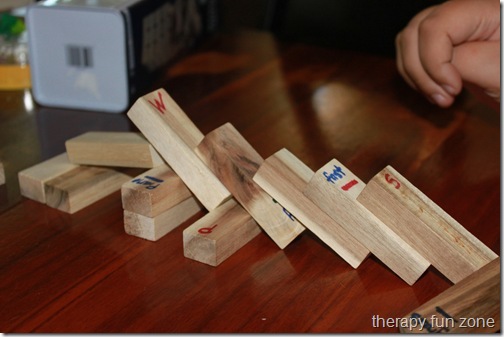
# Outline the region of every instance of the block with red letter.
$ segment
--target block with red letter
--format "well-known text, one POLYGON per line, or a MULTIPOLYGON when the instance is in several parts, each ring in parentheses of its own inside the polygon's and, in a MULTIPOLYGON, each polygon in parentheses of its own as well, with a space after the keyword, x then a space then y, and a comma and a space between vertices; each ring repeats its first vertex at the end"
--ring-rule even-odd
POLYGON ((389 165, 375 176, 362 191, 357 200, 395 232, 430 262, 433 266, 455 284, 497 257, 495 253, 486 246, 394 169, 389 165))
POLYGON ((304 190, 304 194, 354 237, 367 247, 372 253, 407 283, 411 285, 421 276, 430 265, 428 261, 379 219, 357 201, 349 186, 355 184, 349 170, 336 160, 334 159, 317 171, 304 190))
MULTIPOLYGON (((265 160, 253 178, 255 182, 284 207, 288 209, 302 224, 316 235, 353 267, 357 268, 368 255, 370 251, 338 223, 331 218, 302 193, 304 189, 315 173, 285 148, 265 160)), ((351 172, 346 171, 348 182, 344 188, 351 195, 355 197, 365 184, 356 177, 350 177, 351 172)))
POLYGON ((228 123, 208 133, 195 151, 232 194, 235 198, 250 214, 279 247, 283 249, 305 229, 290 212, 281 206, 273 199, 258 185, 253 181, 253 177, 264 160, 235 128, 228 123))
POLYGON ((184 230, 183 234, 184 256, 191 259, 213 266, 217 266, 255 237, 261 232, 260 228, 254 220, 234 199, 230 199, 224 204, 213 210, 184 230))
POLYGON ((229 192, 210 170, 198 157, 193 150, 203 138, 203 135, 181 109, 162 88, 138 99, 127 113, 128 116, 168 164, 177 174, 193 193, 208 210, 214 209, 231 197, 229 192))

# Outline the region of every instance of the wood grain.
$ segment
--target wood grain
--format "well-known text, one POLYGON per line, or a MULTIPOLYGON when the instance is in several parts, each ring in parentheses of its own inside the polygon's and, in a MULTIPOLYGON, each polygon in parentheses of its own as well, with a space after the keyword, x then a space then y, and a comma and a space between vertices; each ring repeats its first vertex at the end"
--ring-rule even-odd
POLYGON ((137 237, 152 241, 156 241, 164 236, 183 223, 203 209, 202 205, 193 197, 188 197, 188 198, 153 217, 149 217, 144 215, 135 213, 124 209, 124 228, 126 233, 137 237))
POLYGON ((230 193, 208 168, 196 155, 193 150, 197 144, 200 134, 192 122, 173 104, 164 90, 161 89, 139 98, 127 113, 130 118, 165 160, 206 208, 210 210, 215 208, 231 197, 230 193))
POLYGON ((253 181, 253 177, 263 162, 263 158, 258 153, 229 122, 207 134, 195 151, 232 194, 236 200, 242 205, 280 248, 284 248, 304 231, 304 227, 292 216, 290 212, 282 207, 258 185, 253 181))
POLYGON ((266 159, 262 164, 256 174, 254 175, 253 180, 271 196, 283 206, 287 208, 304 226, 314 233, 354 268, 357 268, 368 255, 369 250, 304 195, 303 191, 315 173, 290 152, 286 149, 282 149, 266 159))
POLYGON ((76 212, 86 207, 108 195, 120 189, 122 185, 132 177, 118 172, 111 169, 86 166, 81 166, 76 168, 45 182, 45 188, 46 202, 49 206, 71 214, 76 212))
POLYGON ((161 165, 164 161, 150 144, 140 133, 130 132, 115 132, 91 131, 70 139, 65 142, 66 150, 71 163, 83 165, 123 167, 152 168, 161 165))
POLYGON ((352 197, 343 188, 348 182, 349 170, 338 161, 334 159, 317 171, 304 190, 304 194, 344 228, 353 236, 362 243, 378 258, 407 283, 410 285, 414 284, 430 265, 422 256, 382 222, 352 197))
POLYGON ((210 212, 187 228, 183 231, 184 255, 186 257, 213 266, 217 266, 241 248, 261 232, 260 228, 254 220, 234 199, 230 199, 229 201, 210 212))
POLYGON ((73 164, 69 161, 68 156, 65 152, 21 171, 18 174, 20 189, 21 194, 27 198, 37 201, 41 203, 46 203, 45 183, 61 175, 77 168, 79 165, 73 164))
POLYGON ((436 204, 392 167, 388 165, 368 183, 357 199, 363 205, 423 256, 437 269, 455 284, 497 257, 497 255, 436 204))
POLYGON ((447 333, 490 333, 500 331, 501 327, 501 291, 501 271, 500 258, 496 258, 486 265, 419 307, 405 317, 409 325, 401 327, 401 332, 412 333, 438 332, 447 333))
POLYGON ((147 171, 122 185, 121 190, 122 205, 125 210, 152 218, 158 215, 183 201, 193 196, 189 190, 182 181, 169 166, 164 164, 160 166, 147 171))
POLYGON ((5 173, 4 166, 2 162, 0 162, 0 185, 6 184, 5 183, 5 173))

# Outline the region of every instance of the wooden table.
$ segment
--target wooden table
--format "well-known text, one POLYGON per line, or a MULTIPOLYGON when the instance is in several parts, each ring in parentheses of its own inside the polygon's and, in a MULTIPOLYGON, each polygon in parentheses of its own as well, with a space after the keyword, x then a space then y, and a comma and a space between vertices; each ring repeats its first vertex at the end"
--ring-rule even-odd
MULTIPOLYGON (((183 258, 182 230, 204 213, 198 215, 157 242, 150 242, 124 234, 121 201, 118 192, 71 216, 20 196, 16 172, 64 151, 64 140, 90 130, 135 130, 127 116, 41 107, 33 104, 29 92, 0 92, 0 157, 6 166, 7 182, 0 189, 0 332, 398 332, 395 328, 373 327, 373 317, 399 318, 451 286, 447 279, 431 267, 413 286, 409 286, 374 257, 369 257, 357 270, 351 267, 308 231, 281 251, 264 232, 216 268, 183 258)), ((435 107, 409 88, 398 75, 393 59, 346 51, 331 50, 300 44, 281 44, 266 33, 246 32, 239 34, 215 37, 173 65, 152 88, 164 87, 204 133, 230 121, 265 159, 285 146, 315 171, 335 157, 366 182, 389 163, 495 252, 500 255, 500 113, 468 92, 460 97, 454 107, 444 110, 435 107)))

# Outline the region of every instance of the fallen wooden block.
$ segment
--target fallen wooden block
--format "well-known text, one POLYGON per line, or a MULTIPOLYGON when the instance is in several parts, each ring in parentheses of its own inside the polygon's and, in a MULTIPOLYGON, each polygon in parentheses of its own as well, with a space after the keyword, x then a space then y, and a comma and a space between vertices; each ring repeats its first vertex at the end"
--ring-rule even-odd
POLYGON ((213 210, 184 230, 183 234, 184 256, 191 259, 213 266, 217 266, 255 237, 261 232, 260 228, 254 220, 234 199, 230 199, 224 204, 213 210))
POLYGON ((235 198, 250 214, 279 247, 283 249, 303 231, 304 227, 286 210, 276 202, 258 185, 253 181, 253 177, 264 160, 231 124, 227 123, 209 133, 197 147, 195 151, 232 194, 235 198))
POLYGON ((45 182, 45 190, 46 202, 49 206, 71 214, 76 212, 110 194, 121 189, 121 185, 132 178, 111 169, 87 166, 80 166, 45 182))
POLYGON ((171 168, 165 164, 147 171, 122 185, 121 192, 123 209, 141 215, 152 218, 164 212, 177 205, 188 198, 192 198, 192 194, 182 181, 171 168))
POLYGON ((126 233, 135 236, 152 241, 156 241, 186 221, 191 217, 203 209, 203 206, 193 197, 191 196, 154 217, 149 217, 126 210, 124 210, 124 227, 126 233))
POLYGON ((4 166, 2 162, 0 162, 0 185, 6 184, 5 183, 5 173, 4 166))
MULTIPOLYGON (((358 267, 369 254, 369 250, 304 195, 303 191, 314 174, 312 170, 285 148, 265 160, 253 178, 255 182, 284 207, 288 209, 302 224, 316 235, 354 268, 358 267)), ((357 177, 348 189, 358 190, 365 185, 357 177)))
POLYGON ((365 246, 379 259, 407 283, 411 286, 422 275, 429 266, 429 262, 386 225, 357 201, 353 195, 344 190, 352 181, 354 177, 347 168, 336 160, 333 160, 317 171, 303 192, 310 199, 365 246))
POLYGON ((496 258, 489 263, 413 311, 401 320, 406 324, 401 324, 400 331, 406 333, 424 333, 428 332, 445 333, 490 333, 500 331, 501 327, 500 284, 500 258, 496 258))
POLYGON ((18 177, 21 195, 28 198, 45 204, 46 202, 45 190, 44 183, 53 179, 78 167, 78 165, 70 163, 66 152, 42 162, 19 172, 18 177))
POLYGON ((187 186, 208 210, 212 210, 230 198, 231 194, 202 161, 198 157, 193 150, 203 137, 201 133, 165 91, 160 89, 138 99, 127 113, 128 116, 187 186))
POLYGON ((139 133, 133 132, 88 132, 74 138, 70 139, 65 142, 66 150, 71 163, 83 165, 123 167, 152 168, 163 164, 163 160, 148 141, 139 133))
POLYGON ((495 253, 486 246, 394 169, 388 166, 374 177, 363 190, 357 200, 416 250, 453 283, 457 283, 497 257, 495 253))

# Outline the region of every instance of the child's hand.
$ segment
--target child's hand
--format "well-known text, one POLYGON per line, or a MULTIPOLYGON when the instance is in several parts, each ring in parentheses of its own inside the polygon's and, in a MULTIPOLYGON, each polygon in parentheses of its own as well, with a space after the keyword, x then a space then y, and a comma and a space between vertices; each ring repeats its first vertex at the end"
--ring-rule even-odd
POLYGON ((428 8, 415 16, 403 31, 399 33, 396 39, 398 69, 409 85, 425 94, 430 101, 442 107, 447 107, 452 104, 456 95, 460 93, 463 79, 483 87, 491 93, 500 92, 500 2, 496 0, 452 0, 440 5, 428 8), (491 77, 480 76, 484 73, 491 77), (495 78, 499 84, 497 89, 495 78))

